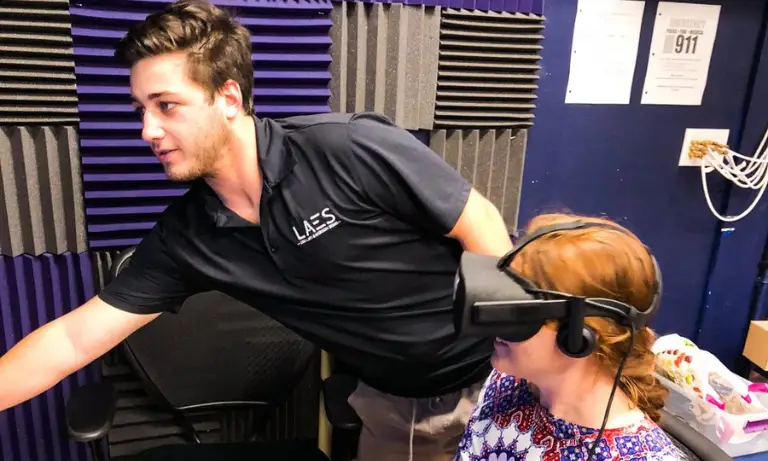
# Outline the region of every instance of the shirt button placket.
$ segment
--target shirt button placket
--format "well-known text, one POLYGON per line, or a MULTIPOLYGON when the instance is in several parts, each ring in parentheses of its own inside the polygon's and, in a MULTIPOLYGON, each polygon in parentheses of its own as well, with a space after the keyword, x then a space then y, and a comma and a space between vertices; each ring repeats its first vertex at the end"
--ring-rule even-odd
MULTIPOLYGON (((264 235, 265 242, 270 252, 274 254, 278 251, 278 245, 272 242, 271 235, 273 235, 271 227, 272 225, 271 220, 265 212, 267 208, 265 199, 260 209, 262 230, 264 235)), ((265 182, 265 198, 271 194, 271 189, 265 182)))

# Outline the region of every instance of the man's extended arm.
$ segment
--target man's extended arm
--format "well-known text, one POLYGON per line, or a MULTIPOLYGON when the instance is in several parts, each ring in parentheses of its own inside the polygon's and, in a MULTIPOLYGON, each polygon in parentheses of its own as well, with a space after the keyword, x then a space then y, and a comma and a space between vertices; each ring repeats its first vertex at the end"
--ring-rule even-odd
POLYGON ((459 241, 466 251, 500 257, 512 249, 511 238, 501 215, 497 208, 488 200, 475 190, 471 189, 466 205, 456 224, 448 236, 459 241))
POLYGON ((137 330, 165 312, 178 310, 185 299, 197 291, 187 280, 170 252, 168 242, 174 240, 174 216, 167 210, 166 215, 142 241, 126 266, 98 295, 76 309, 42 326, 27 336, 0 358, 0 411, 19 404, 44 392, 69 375, 103 355, 137 330))
POLYGON ((24 402, 46 391, 71 374, 103 355, 135 331, 156 318, 159 314, 138 315, 114 308, 96 296, 78 308, 42 326, 27 336, 0 358, 0 411, 4 410, 24 402))

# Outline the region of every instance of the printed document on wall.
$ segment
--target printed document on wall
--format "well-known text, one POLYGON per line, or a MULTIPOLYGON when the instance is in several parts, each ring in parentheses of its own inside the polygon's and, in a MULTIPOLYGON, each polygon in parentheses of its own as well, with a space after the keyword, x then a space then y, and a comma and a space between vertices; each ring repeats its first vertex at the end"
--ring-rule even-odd
POLYGON ((570 65, 570 71, 565 102, 579 104, 629 104, 632 82, 634 74, 639 43, 639 39, 645 2, 632 0, 579 0, 574 29, 570 65))
POLYGON ((648 64, 641 103, 646 104, 681 105, 701 105, 706 85, 720 14, 721 5, 710 5, 672 2, 660 2, 656 13, 648 64))

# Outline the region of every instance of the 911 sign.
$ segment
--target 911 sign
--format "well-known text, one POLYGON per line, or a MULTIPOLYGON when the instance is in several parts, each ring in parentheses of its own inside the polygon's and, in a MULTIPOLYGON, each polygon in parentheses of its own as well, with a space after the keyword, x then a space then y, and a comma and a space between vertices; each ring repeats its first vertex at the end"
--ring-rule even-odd
POLYGON ((674 52, 680 54, 680 53, 687 54, 695 54, 698 41, 698 36, 696 35, 693 36, 689 35, 688 36, 680 34, 676 37, 675 41, 675 45, 674 52))
POLYGON ((715 5, 662 0, 658 2, 656 12, 645 80, 640 104, 697 106, 702 104, 704 93, 706 88, 710 65, 719 23, 721 6, 715 5))
POLYGON ((699 43, 700 37, 704 32, 700 30, 693 30, 685 31, 685 30, 671 32, 669 29, 668 33, 665 37, 665 43, 663 49, 664 54, 692 55, 696 53, 699 43))

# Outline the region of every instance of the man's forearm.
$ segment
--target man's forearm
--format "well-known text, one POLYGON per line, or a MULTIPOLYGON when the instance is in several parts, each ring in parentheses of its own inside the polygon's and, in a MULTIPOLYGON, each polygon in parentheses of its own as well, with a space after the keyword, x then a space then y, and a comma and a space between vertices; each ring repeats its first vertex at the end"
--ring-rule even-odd
POLYGON ((119 310, 102 301, 99 297, 94 297, 82 306, 41 327, 26 337, 0 358, 0 411, 16 405, 43 393, 69 375, 106 353, 128 336, 157 317, 159 313, 144 315, 135 314, 119 310))
POLYGON ((54 321, 31 333, 0 358, 0 411, 4 410, 24 402, 44 392, 78 369, 77 358, 76 354, 68 341, 59 322, 54 321))

